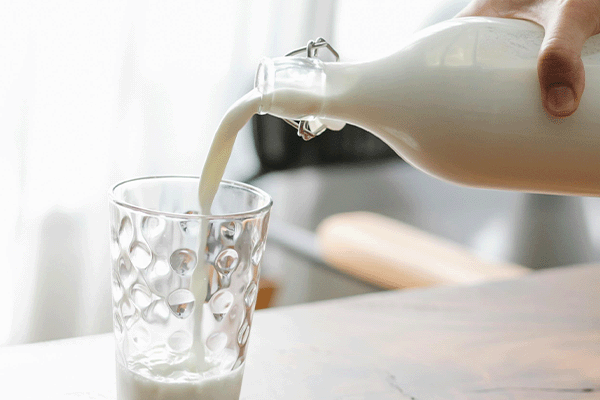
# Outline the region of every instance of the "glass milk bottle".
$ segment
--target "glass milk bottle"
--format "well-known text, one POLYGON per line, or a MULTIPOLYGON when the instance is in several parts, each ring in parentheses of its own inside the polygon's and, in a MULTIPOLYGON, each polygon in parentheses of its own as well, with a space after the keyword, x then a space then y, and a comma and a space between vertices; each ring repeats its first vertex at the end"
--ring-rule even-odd
MULTIPOLYGON (((436 177, 470 186, 557 194, 600 195, 600 35, 590 38, 584 48, 582 57, 586 73, 586 88, 577 111, 566 119, 552 119, 542 108, 537 72, 537 58, 544 32, 541 26, 522 20, 473 17, 449 20, 417 33, 408 44, 390 56, 366 62, 326 62, 310 57, 285 57, 262 60, 257 73, 256 88, 262 95, 260 112, 292 120, 302 120, 300 132, 307 139, 327 127, 339 129, 345 123, 356 125, 381 138, 410 164, 436 177)), ((310 47, 326 44, 318 41, 309 44, 308 55, 312 55, 310 47)))

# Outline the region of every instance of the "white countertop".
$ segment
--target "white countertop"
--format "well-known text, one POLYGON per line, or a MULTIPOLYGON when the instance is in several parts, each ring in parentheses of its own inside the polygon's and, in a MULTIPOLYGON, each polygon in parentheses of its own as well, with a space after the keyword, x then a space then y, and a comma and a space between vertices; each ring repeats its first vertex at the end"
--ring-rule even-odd
MULTIPOLYGON (((241 399, 457 399, 600 399, 600 266, 584 266, 549 270, 529 275, 518 280, 478 285, 378 293, 337 300, 260 311, 255 314, 241 399)), ((0 384, 5 399, 116 399, 112 334, 57 341, 0 348, 0 384)))

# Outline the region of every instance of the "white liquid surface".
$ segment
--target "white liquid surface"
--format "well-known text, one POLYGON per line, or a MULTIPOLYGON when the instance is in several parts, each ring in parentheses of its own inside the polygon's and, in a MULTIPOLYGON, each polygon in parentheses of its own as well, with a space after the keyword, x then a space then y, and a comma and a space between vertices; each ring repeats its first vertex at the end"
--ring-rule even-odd
POLYGON ((182 379, 176 380, 159 380, 155 378, 151 379, 126 369, 117 362, 117 388, 118 398, 122 400, 238 400, 242 382, 243 366, 233 371, 220 375, 207 377, 201 380, 186 381, 182 379))

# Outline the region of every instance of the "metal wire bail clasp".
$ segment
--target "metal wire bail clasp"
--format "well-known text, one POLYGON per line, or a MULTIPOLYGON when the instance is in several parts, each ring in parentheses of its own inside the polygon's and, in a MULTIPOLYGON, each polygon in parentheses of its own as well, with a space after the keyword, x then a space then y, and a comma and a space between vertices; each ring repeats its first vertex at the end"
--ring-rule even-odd
MULTIPOLYGON (((326 40, 320 37, 315 40, 312 40, 308 42, 307 46, 293 50, 284 56, 294 56, 306 52, 306 57, 309 58, 317 57, 319 49, 326 48, 334 57, 336 62, 339 61, 339 54, 326 40)), ((308 121, 298 121, 287 119, 283 119, 290 125, 298 129, 298 136, 302 137, 306 141, 307 141, 319 135, 327 129, 325 125, 321 125, 313 131, 310 129, 308 121)))

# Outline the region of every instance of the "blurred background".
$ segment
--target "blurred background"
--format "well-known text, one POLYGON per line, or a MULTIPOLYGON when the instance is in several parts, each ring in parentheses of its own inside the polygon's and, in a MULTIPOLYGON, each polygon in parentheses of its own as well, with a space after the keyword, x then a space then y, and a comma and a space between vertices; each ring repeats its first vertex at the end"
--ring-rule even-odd
MULTIPOLYGON (((0 18, 0 129, 4 145, 0 147, 0 159, 3 175, 0 203, 3 214, 0 304, 0 344, 23 343, 111 331, 108 207, 107 190, 118 181, 143 175, 199 175, 215 130, 222 115, 235 100, 252 88, 255 70, 262 56, 280 56, 320 36, 327 38, 346 61, 374 58, 395 52, 414 31, 457 14, 467 1, 327 0, 122 1, 37 1, 3 2, 0 18)), ((325 217, 341 212, 365 210, 391 217, 456 244, 489 263, 517 263, 533 269, 600 260, 600 202, 593 198, 569 198, 462 188, 433 179, 405 164, 376 138, 350 126, 339 132, 328 132, 305 144, 290 127, 271 117, 256 117, 239 135, 225 178, 250 182, 268 191, 274 198, 271 233, 263 261, 263 277, 269 290, 264 305, 280 306, 381 290, 385 286, 332 267, 321 260, 314 231, 325 217)))

